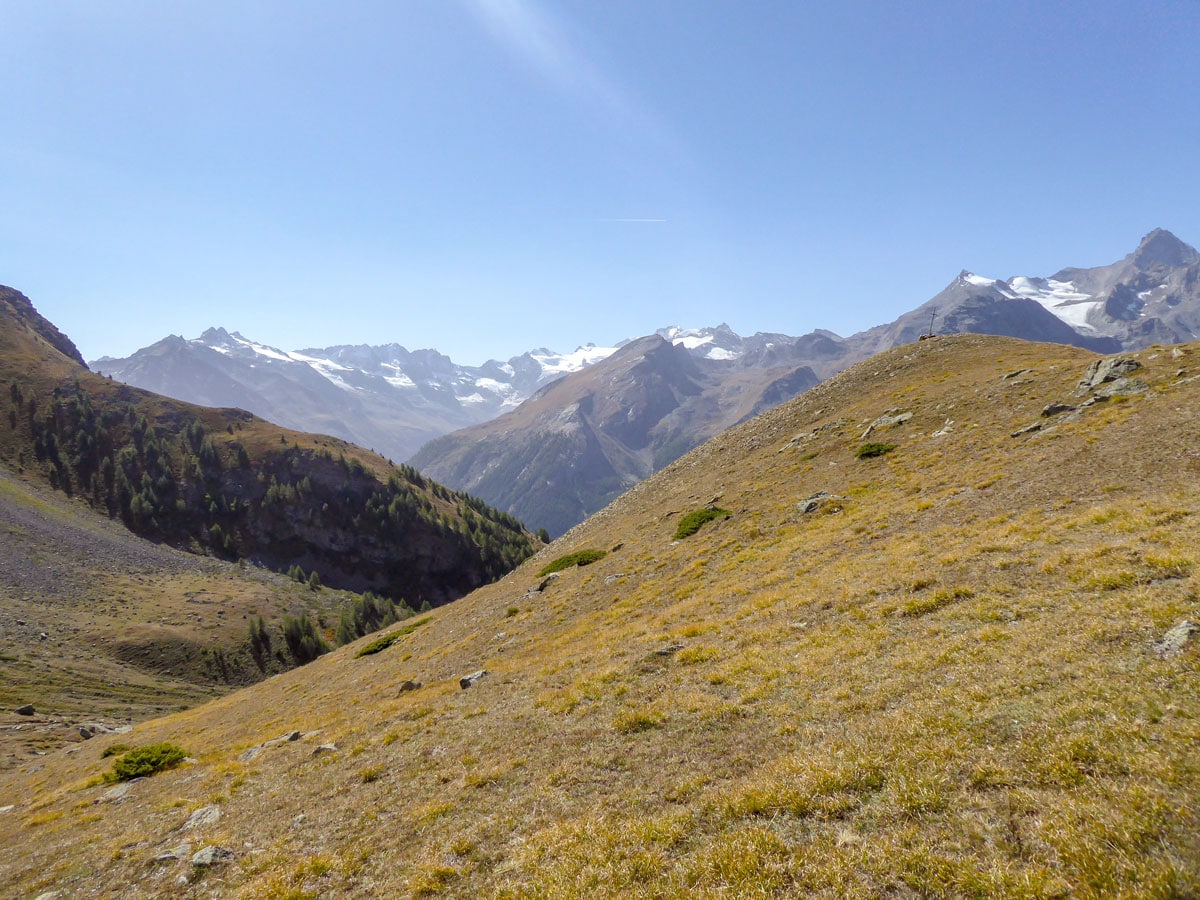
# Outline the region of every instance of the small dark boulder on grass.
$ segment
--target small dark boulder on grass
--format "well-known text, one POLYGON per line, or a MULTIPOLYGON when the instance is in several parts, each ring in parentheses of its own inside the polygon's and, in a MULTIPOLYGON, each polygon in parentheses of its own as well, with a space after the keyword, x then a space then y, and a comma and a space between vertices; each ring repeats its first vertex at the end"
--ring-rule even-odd
POLYGON ((35 707, 31 704, 25 704, 16 708, 15 712, 20 715, 31 716, 35 714, 35 707))

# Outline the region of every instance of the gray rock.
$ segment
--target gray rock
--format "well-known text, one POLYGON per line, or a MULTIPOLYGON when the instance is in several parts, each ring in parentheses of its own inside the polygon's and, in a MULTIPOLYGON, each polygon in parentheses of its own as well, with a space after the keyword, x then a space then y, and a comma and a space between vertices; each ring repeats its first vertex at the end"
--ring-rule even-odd
POLYGON ((417 690, 422 687, 422 683, 411 680, 405 680, 400 687, 400 692, 408 692, 417 690))
POLYGON ((464 690, 469 688, 475 684, 490 673, 486 669, 482 669, 464 676, 460 678, 460 688, 464 690))
POLYGON ((649 655, 655 657, 664 657, 673 655, 683 649, 684 645, 678 642, 655 650, 649 655))
POLYGON ((909 411, 899 411, 889 410, 869 425, 862 435, 864 439, 870 435, 875 429, 895 426, 908 421, 913 417, 913 413, 909 411))
POLYGON ((186 842, 164 850, 154 857, 152 863, 163 863, 180 860, 186 858, 191 852, 191 844, 186 842))
POLYGON ((233 858, 233 854, 230 850, 214 845, 210 845, 202 848, 195 853, 191 858, 192 865, 198 867, 206 867, 221 863, 233 858))
POLYGON ((560 577, 560 573, 556 572, 548 575, 537 585, 531 589, 530 593, 537 592, 542 592, 546 590, 548 586, 560 577))
POLYGON ((613 583, 623 578, 627 577, 625 573, 615 573, 605 577, 603 583, 606 585, 613 583))
POLYGON ((238 757, 239 761, 247 762, 251 761, 255 758, 265 749, 282 743, 298 741, 303 737, 303 732, 294 730, 243 751, 238 757))
POLYGON ((44 892, 36 896, 33 900, 64 900, 68 896, 64 891, 58 890, 51 890, 53 891, 44 892))
POLYGON ((81 725, 78 730, 80 735, 83 740, 89 740, 96 734, 88 725, 81 725))
POLYGON ((98 798, 96 802, 113 802, 121 800, 126 797, 134 781, 124 782, 113 787, 98 798))
POLYGON ((189 830, 214 824, 221 818, 221 811, 216 805, 210 805, 198 809, 192 812, 181 828, 184 830, 189 830))
POLYGON ((15 712, 20 715, 31 716, 35 714, 35 707, 31 704, 25 704, 16 708, 15 712))
POLYGON ((1155 645, 1158 653, 1164 656, 1176 655, 1181 653, 1193 634, 1200 633, 1200 625, 1188 620, 1184 620, 1167 631, 1160 642, 1155 645))
POLYGON ((840 504, 844 498, 824 491, 820 491, 797 503, 797 508, 804 514, 811 514, 825 507, 831 507, 835 504, 840 509, 840 504))
POLYGON ((1008 373, 1003 376, 1003 380, 1012 380, 1027 374, 1032 374, 1033 370, 1028 368, 1023 368, 1008 373))
POLYGON ((1085 393, 1104 383, 1115 381, 1139 369, 1141 365, 1135 358, 1117 356, 1097 360, 1090 364, 1077 387, 1077 393, 1085 393))
POLYGON ((1128 378, 1118 378, 1110 383, 1097 389, 1095 393, 1096 397, 1104 399, 1121 396, 1131 396, 1149 391, 1149 385, 1140 379, 1128 378))
POLYGON ((1043 423, 1039 422, 1035 422, 1013 432, 1009 435, 1014 438, 1040 431, 1043 429, 1043 423))
POLYGON ((0 806, 0 814, 8 812, 14 809, 15 805, 11 805, 0 806))
POLYGON ((329 743, 320 745, 313 750, 313 756, 317 756, 329 753, 336 752, 338 749, 336 743, 329 743))
POLYGON ((1042 417, 1051 417, 1063 413, 1076 411, 1079 407, 1072 405, 1058 402, 1054 402, 1045 406, 1041 413, 1042 417))

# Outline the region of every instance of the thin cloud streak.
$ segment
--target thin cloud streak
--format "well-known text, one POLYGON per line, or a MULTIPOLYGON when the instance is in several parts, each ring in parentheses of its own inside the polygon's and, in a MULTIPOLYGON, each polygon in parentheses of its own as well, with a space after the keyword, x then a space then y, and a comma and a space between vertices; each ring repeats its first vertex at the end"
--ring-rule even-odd
POLYGON ((637 217, 616 217, 612 218, 598 218, 593 221, 601 223, 621 223, 654 224, 665 223, 669 220, 662 218, 637 217))

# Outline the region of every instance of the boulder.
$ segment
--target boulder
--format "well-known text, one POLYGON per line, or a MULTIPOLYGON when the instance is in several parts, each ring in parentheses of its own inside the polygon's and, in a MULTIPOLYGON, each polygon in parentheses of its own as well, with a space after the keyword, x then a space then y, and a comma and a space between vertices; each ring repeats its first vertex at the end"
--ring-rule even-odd
POLYGON ((1077 387, 1077 393, 1086 393, 1104 383, 1115 381, 1139 369, 1141 365, 1135 358, 1118 356, 1099 359, 1089 365, 1077 387))
POLYGON ((405 680, 400 687, 400 692, 408 692, 417 690, 422 687, 422 683, 411 680, 405 680))
POLYGON ((35 707, 31 704, 25 704, 16 708, 15 712, 20 715, 31 716, 35 714, 35 707))
POLYGON ((824 491, 819 491, 796 504, 802 514, 810 514, 826 508, 830 512, 841 510, 841 503, 844 498, 824 491))
POLYGON ((233 852, 227 849, 218 846, 210 845, 202 848, 191 857, 191 862, 193 866, 200 867, 206 867, 221 863, 233 858, 233 852))
POLYGON ((182 826, 183 830, 189 830, 214 824, 221 818, 221 810, 217 806, 211 805, 194 810, 182 826))
POLYGON ((890 427, 898 425, 908 421, 913 417, 913 413, 910 411, 889 410, 872 422, 862 434, 863 439, 867 438, 872 432, 878 428, 890 427))
POLYGON ((481 669, 460 678, 460 688, 465 690, 471 687, 480 680, 490 673, 485 669, 481 669))

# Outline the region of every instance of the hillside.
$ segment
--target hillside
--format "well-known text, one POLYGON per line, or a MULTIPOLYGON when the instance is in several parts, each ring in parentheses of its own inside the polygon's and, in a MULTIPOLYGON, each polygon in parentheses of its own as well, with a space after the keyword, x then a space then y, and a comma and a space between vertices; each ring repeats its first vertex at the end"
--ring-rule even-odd
POLYGON ((341 440, 282 429, 236 408, 210 409, 176 401, 97 376, 43 335, 56 332, 20 293, 0 288, 0 381, 7 387, 0 430, 0 460, 25 477, 48 485, 121 522, 138 535, 183 549, 231 560, 243 559, 281 572, 298 567, 328 585, 355 591, 369 590, 414 604, 446 602, 509 570, 532 551, 532 539, 513 518, 341 440))
POLYGON ((435 479, 483 498, 537 528, 546 528, 551 535, 561 534, 625 490, 691 448, 732 425, 817 383, 811 369, 778 364, 747 366, 695 356, 661 336, 652 335, 628 343, 610 357, 548 385, 515 410, 493 420, 431 441, 412 460, 414 466, 435 479))
POLYGON ((0 770, 28 762, 31 755, 84 739, 80 729, 123 728, 134 722, 191 706, 297 664, 280 629, 287 618, 307 618, 330 630, 358 597, 329 589, 316 590, 265 570, 182 552, 135 536, 120 523, 98 515, 55 492, 40 490, 0 466, 0 711, 0 770), (274 647, 255 658, 249 624, 260 616, 274 647), (34 714, 24 717, 11 711, 29 703, 34 714))
POLYGON ((191 755, 178 769, 116 787, 96 782, 111 766, 105 737, 0 778, 0 881, 21 897, 52 891, 110 896, 819 897, 1185 897, 1200 894, 1200 709, 1196 557, 1200 527, 1200 347, 1150 348, 1097 372, 1086 350, 976 335, 927 340, 879 355, 684 455, 504 578, 399 630, 391 647, 360 657, 370 638, 229 697, 139 726, 122 743, 174 742, 191 755), (547 582, 536 573, 557 557, 590 548, 608 555, 547 582), (728 510, 686 538, 675 538, 681 518, 710 504, 728 510), (458 679, 483 668, 488 672, 464 690, 458 679))

